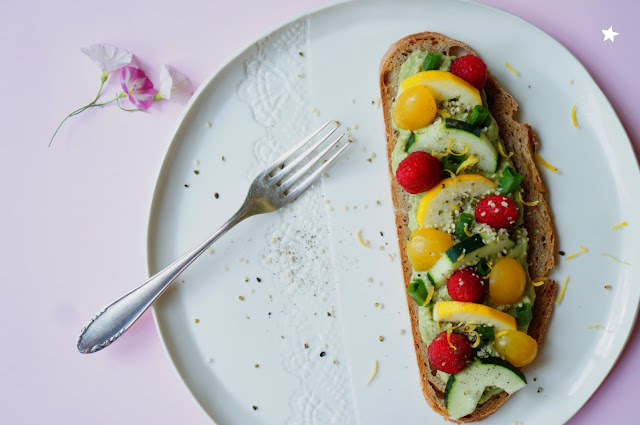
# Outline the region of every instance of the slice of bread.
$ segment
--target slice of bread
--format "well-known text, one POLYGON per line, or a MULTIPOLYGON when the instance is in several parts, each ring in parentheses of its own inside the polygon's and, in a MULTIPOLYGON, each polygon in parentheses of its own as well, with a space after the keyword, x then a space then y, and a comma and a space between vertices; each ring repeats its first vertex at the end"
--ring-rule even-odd
MULTIPOLYGON (((489 110, 501 129, 499 133, 507 150, 514 153, 512 160, 517 171, 525 177, 521 185, 526 201, 539 201, 536 207, 526 207, 523 221, 529 237, 528 260, 530 277, 534 278, 544 276, 555 267, 555 235, 546 190, 536 167, 534 155, 539 145, 531 126, 515 121, 513 116, 518 107, 514 99, 489 75, 485 88, 489 110)), ((409 196, 396 181, 391 164, 391 156, 398 133, 393 130, 391 111, 392 104, 397 94, 399 68, 411 53, 418 50, 460 56, 460 52, 477 55, 468 45, 438 33, 424 32, 407 36, 393 44, 386 53, 381 61, 379 78, 387 141, 387 154, 391 179, 391 186, 404 278, 405 290, 410 281, 412 272, 406 253, 406 247, 410 233, 408 225, 409 196)), ((428 362, 427 347, 420 335, 418 325, 418 308, 412 298, 407 295, 415 347, 422 388, 425 398, 434 410, 450 420, 444 402, 445 383, 436 375, 436 371, 428 362)), ((544 285, 536 287, 536 299, 532 310, 533 316, 528 332, 540 345, 551 315, 558 286, 554 281, 548 280, 544 285)), ((475 412, 454 422, 470 422, 482 420, 496 411, 510 396, 505 392, 496 395, 477 407, 475 412)))

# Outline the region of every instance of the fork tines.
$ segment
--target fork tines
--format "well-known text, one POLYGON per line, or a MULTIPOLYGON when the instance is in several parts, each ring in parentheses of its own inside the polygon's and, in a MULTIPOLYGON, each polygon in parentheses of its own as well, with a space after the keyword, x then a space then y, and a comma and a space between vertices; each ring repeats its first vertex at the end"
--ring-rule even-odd
POLYGON ((297 144, 268 167, 266 172, 270 183, 278 186, 280 192, 286 197, 295 198, 311 185, 316 178, 321 175, 332 162, 345 150, 349 143, 347 143, 327 159, 323 159, 332 148, 337 145, 344 135, 343 133, 332 138, 339 126, 338 122, 330 120, 297 144), (295 154, 304 148, 304 152, 295 154))

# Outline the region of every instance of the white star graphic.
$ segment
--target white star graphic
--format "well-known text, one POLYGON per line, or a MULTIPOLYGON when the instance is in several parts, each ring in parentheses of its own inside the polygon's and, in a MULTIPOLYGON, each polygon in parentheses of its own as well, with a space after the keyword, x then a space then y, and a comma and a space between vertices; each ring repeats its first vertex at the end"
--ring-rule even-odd
POLYGON ((617 35, 619 35, 619 33, 615 32, 612 30, 612 26, 610 26, 608 30, 602 30, 602 31, 604 35, 605 36, 603 41, 610 40, 613 42, 614 42, 614 37, 617 35))

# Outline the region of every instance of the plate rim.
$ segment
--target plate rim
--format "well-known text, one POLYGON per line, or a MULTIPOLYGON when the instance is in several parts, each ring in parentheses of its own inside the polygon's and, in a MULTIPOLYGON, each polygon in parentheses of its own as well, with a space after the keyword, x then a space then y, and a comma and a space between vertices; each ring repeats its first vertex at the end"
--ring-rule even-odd
MULTIPOLYGON (((147 272, 149 276, 158 272, 157 268, 152 259, 155 237, 152 231, 156 226, 158 218, 156 213, 172 158, 179 145, 177 139, 186 126, 185 120, 200 100, 201 95, 230 65, 260 42, 289 25, 302 19, 306 19, 321 12, 349 3, 356 4, 359 0, 334 0, 300 13, 270 28, 234 51, 232 55, 213 70, 194 93, 177 118, 174 128, 169 137, 170 142, 165 150, 160 168, 156 174, 155 183, 148 215, 145 251, 147 272)), ((620 127, 627 143, 621 142, 620 147, 625 150, 620 152, 625 157, 629 157, 635 166, 630 172, 635 172, 636 179, 640 181, 640 167, 628 132, 611 102, 587 68, 566 46, 545 31, 524 18, 493 6, 474 0, 454 0, 460 3, 469 3, 477 7, 482 7, 516 20, 530 28, 557 45, 589 78, 597 90, 596 94, 601 96, 605 102, 605 106, 615 118, 614 124, 620 127)), ((598 383, 589 387, 583 400, 576 403, 568 410, 564 422, 571 420, 591 399, 617 365, 629 341, 640 310, 640 298, 639 296, 632 313, 622 325, 625 336, 619 340, 615 355, 611 357, 611 363, 604 368, 597 369, 598 383)), ((161 323, 155 303, 152 307, 152 314, 163 350, 184 387, 203 412, 213 423, 217 423, 212 415, 190 388, 178 367, 169 348, 168 336, 161 323)), ((444 2, 452 0, 427 0, 427 2, 444 2)), ((400 0, 405 2, 420 3, 415 0, 400 0)))

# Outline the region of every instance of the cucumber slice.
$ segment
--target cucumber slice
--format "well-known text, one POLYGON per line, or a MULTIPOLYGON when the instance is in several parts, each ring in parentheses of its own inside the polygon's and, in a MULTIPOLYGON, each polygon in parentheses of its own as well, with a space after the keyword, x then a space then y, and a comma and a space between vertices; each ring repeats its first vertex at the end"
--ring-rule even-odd
POLYGON ((443 122, 440 124, 434 124, 418 130, 415 133, 415 141, 408 150, 410 152, 421 150, 429 153, 434 152, 438 154, 446 154, 449 143, 452 140, 450 147, 454 152, 462 152, 468 147, 467 156, 474 155, 479 161, 476 166, 481 171, 491 174, 495 173, 498 165, 498 152, 486 135, 482 133, 478 136, 463 130, 452 128, 447 128, 443 122))
POLYGON ((452 419, 456 420, 473 412, 485 389, 490 386, 498 387, 511 394, 526 386, 527 382, 523 373, 512 365, 499 358, 478 358, 460 372, 449 377, 445 391, 445 406, 452 419))
POLYGON ((445 254, 450 260, 451 262, 455 262, 462 256, 472 252, 485 246, 482 236, 480 234, 476 234, 456 244, 447 250, 445 254))
POLYGON ((466 122, 450 118, 446 118, 445 123, 446 127, 452 129, 457 129, 465 131, 473 134, 478 137, 479 137, 481 133, 481 129, 477 126, 470 124, 466 122))
MULTIPOLYGON (((480 261, 480 259, 485 258, 498 253, 505 249, 509 249, 516 245, 512 239, 506 239, 496 242, 489 242, 483 239, 482 241, 483 245, 473 250, 466 251, 464 257, 459 261, 455 261, 460 257, 461 253, 457 257, 453 256, 453 260, 448 254, 443 255, 427 273, 429 280, 438 288, 442 287, 446 282, 447 278, 453 274, 457 270, 464 267, 467 264, 473 265, 480 261)), ((463 241, 455 245, 447 251, 448 252, 457 246, 473 239, 477 240, 476 236, 482 235, 474 235, 463 241)))

